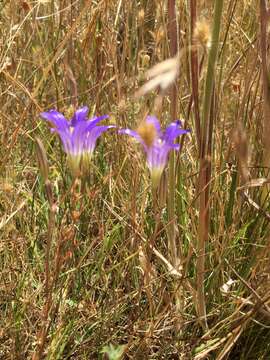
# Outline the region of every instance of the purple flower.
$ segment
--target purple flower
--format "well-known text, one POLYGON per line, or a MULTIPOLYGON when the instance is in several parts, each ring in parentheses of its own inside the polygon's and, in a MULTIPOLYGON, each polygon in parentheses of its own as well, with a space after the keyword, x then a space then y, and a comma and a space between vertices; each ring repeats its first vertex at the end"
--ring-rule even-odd
POLYGON ((119 130, 119 133, 130 135, 140 142, 145 150, 147 163, 150 171, 154 187, 156 187, 159 183, 160 178, 166 165, 168 161, 168 154, 172 149, 179 150, 180 146, 179 144, 175 144, 174 141, 180 135, 188 133, 189 131, 182 128, 180 120, 177 120, 169 125, 164 132, 162 132, 159 121, 156 117, 152 116, 148 116, 143 124, 140 125, 136 131, 128 129, 123 129, 119 130))
POLYGON ((97 124, 102 120, 108 118, 107 115, 91 118, 93 119, 87 119, 88 109, 86 106, 77 110, 69 122, 62 114, 55 110, 51 110, 40 114, 45 120, 49 121, 52 126, 51 131, 58 134, 62 142, 64 150, 67 154, 68 159, 71 169, 75 176, 79 175, 81 170, 83 171, 88 168, 96 143, 97 138, 108 129, 115 127, 114 125, 104 126, 98 126, 97 124))

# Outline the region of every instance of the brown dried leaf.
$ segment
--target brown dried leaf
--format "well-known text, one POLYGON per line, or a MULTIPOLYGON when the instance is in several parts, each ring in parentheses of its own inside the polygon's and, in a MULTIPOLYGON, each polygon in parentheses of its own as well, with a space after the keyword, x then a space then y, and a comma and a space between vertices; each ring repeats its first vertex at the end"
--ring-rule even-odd
POLYGON ((253 179, 249 181, 242 186, 237 189, 240 190, 252 187, 260 187, 266 184, 268 184, 270 183, 270 179, 264 178, 256 178, 258 179, 253 179))

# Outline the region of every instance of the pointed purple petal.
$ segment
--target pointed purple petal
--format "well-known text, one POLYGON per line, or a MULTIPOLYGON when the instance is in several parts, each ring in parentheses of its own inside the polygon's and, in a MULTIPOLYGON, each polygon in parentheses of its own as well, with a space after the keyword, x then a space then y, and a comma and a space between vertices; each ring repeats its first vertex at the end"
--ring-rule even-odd
POLYGON ((51 111, 41 113, 40 116, 51 123, 55 128, 60 129, 68 129, 69 127, 69 123, 63 115, 64 114, 62 114, 55 110, 49 110, 51 111))
POLYGON ((180 149, 180 144, 172 144, 167 146, 169 146, 171 148, 169 149, 173 149, 177 151, 180 149))
POLYGON ((189 132, 189 130, 184 130, 186 129, 181 128, 179 121, 178 121, 171 123, 166 129, 164 134, 161 139, 167 143, 172 145, 176 137, 181 136, 179 135, 185 134, 189 132))
POLYGON ((136 131, 129 129, 121 129, 117 132, 120 134, 125 134, 135 138, 138 141, 143 144, 144 144, 144 142, 140 136, 136 131))
POLYGON ((71 120, 71 126, 74 127, 80 122, 83 121, 85 121, 89 110, 87 106, 84 106, 76 111, 73 116, 71 120))
POLYGON ((102 115, 104 116, 95 117, 87 121, 88 125, 87 130, 91 130, 91 128, 95 127, 95 125, 99 123, 101 121, 108 118, 110 116, 106 115, 102 115))
POLYGON ((86 133, 85 137, 84 148, 85 151, 91 153, 94 151, 96 145, 96 141, 101 135, 104 132, 111 128, 115 128, 117 126, 113 125, 108 125, 106 126, 97 126, 92 129, 86 133))

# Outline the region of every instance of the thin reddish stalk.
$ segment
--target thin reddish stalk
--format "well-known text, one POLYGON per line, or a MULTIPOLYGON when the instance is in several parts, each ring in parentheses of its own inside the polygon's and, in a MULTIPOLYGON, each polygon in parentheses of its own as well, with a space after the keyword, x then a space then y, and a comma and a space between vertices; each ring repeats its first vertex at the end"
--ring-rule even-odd
MULTIPOLYGON (((270 166, 270 144, 269 140, 270 136, 270 108, 269 71, 267 61, 267 27, 269 16, 267 6, 267 2, 264 0, 260 0, 260 41, 261 55, 262 63, 261 61, 262 75, 263 97, 263 111, 264 115, 263 126, 264 129, 263 134, 263 143, 264 147, 263 164, 268 171, 270 166)), ((264 187, 262 194, 262 204, 264 204, 267 197, 269 191, 269 187, 264 187)))
MULTIPOLYGON (((178 269, 180 269, 181 263, 181 244, 176 242, 176 231, 175 202, 176 191, 175 156, 174 152, 171 152, 169 166, 169 176, 168 209, 168 218, 169 222, 168 235, 168 244, 173 266, 178 269)), ((177 30, 176 7, 175 9, 176 4, 175 0, 168 0, 168 15, 169 21, 168 28, 170 51, 170 56, 175 57, 178 52, 177 30)), ((176 283, 175 290, 176 311, 177 310, 180 316, 176 322, 176 328, 180 331, 183 326, 181 316, 181 312, 183 308, 183 287, 176 283)), ((173 120, 177 118, 177 96, 178 90, 176 81, 172 86, 170 95, 171 105, 171 119, 173 120)))
MULTIPOLYGON (((170 225, 168 230, 169 236, 169 247, 173 265, 176 265, 177 258, 176 235, 175 230, 176 226, 175 217, 175 183, 176 185, 175 176, 175 157, 173 152, 171 152, 169 166, 169 184, 168 207, 168 216, 170 225)), ((176 21, 175 0, 168 0, 168 29, 170 52, 170 56, 173 57, 177 54, 177 25, 176 21)), ((176 119, 177 115, 177 85, 175 82, 172 86, 170 94, 171 108, 171 118, 172 120, 176 119)))
MULTIPOLYGON (((200 130, 200 121, 199 104, 199 100, 198 83, 199 73, 198 54, 196 46, 191 47, 191 73, 192 93, 192 97, 194 109, 195 123, 196 134, 198 149, 200 154, 200 143, 201 139, 200 130)), ((190 13, 191 17, 190 21, 191 33, 191 45, 194 45, 193 34, 195 26, 197 19, 197 0, 190 0, 190 13)))
POLYGON ((40 360, 43 356, 45 343, 47 339, 48 332, 50 325, 49 315, 51 310, 52 304, 52 297, 53 283, 51 280, 51 276, 52 270, 50 264, 50 259, 51 247, 55 225, 55 215, 56 209, 55 205, 53 201, 52 191, 52 187, 50 182, 48 179, 45 183, 46 192, 50 207, 49 210, 48 231, 47 238, 47 244, 45 258, 45 302, 42 313, 42 325, 39 333, 37 337, 38 339, 38 345, 36 350, 33 355, 32 360, 40 360))

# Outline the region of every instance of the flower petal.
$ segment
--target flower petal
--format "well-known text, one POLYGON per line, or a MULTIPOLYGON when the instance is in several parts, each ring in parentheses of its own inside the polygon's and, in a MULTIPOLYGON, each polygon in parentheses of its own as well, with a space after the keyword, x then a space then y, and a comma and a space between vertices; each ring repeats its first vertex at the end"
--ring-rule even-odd
POLYGON ((57 130, 56 130, 62 142, 64 150, 67 154, 73 154, 73 146, 72 142, 71 133, 69 131, 57 130))
POLYGON ((161 143, 163 144, 156 144, 147 149, 146 154, 147 152, 147 163, 150 170, 151 171, 154 169, 158 168, 163 170, 168 160, 168 155, 171 149, 171 146, 170 146, 165 143, 161 143))
POLYGON ((76 111, 73 116, 71 120, 71 126, 74 127, 80 122, 83 121, 85 121, 89 110, 87 106, 84 106, 76 111))
POLYGON ((111 128, 115 128, 117 126, 111 125, 107 125, 109 126, 97 126, 86 132, 84 146, 84 151, 91 153, 94 151, 96 145, 96 141, 101 135, 104 132, 111 128))
POLYGON ((120 134, 125 134, 135 138, 138 141, 144 145, 145 145, 142 139, 139 134, 135 131, 130 129, 121 129, 117 132, 120 134))
POLYGON ((77 122, 76 126, 74 128, 73 132, 71 136, 72 144, 72 153, 75 154, 82 154, 84 148, 84 144, 86 140, 87 134, 88 122, 86 121, 79 121, 81 122, 77 122))
POLYGON ((181 136, 179 135, 185 134, 189 132, 189 130, 184 129, 181 127, 181 123, 178 121, 171 123, 166 129, 164 135, 163 133, 162 140, 164 141, 168 144, 172 145, 176 137, 181 136))
POLYGON ((90 130, 92 128, 101 121, 108 118, 110 116, 108 115, 102 115, 104 116, 94 117, 91 119, 87 121, 88 125, 87 130, 90 130))
POLYGON ((177 151, 180 149, 180 144, 172 144, 168 146, 171 148, 169 149, 173 149, 177 151))
POLYGON ((69 123, 66 118, 62 114, 55 110, 49 110, 51 111, 41 113, 40 116, 51 123, 53 127, 63 130, 68 130, 69 126, 69 123))

